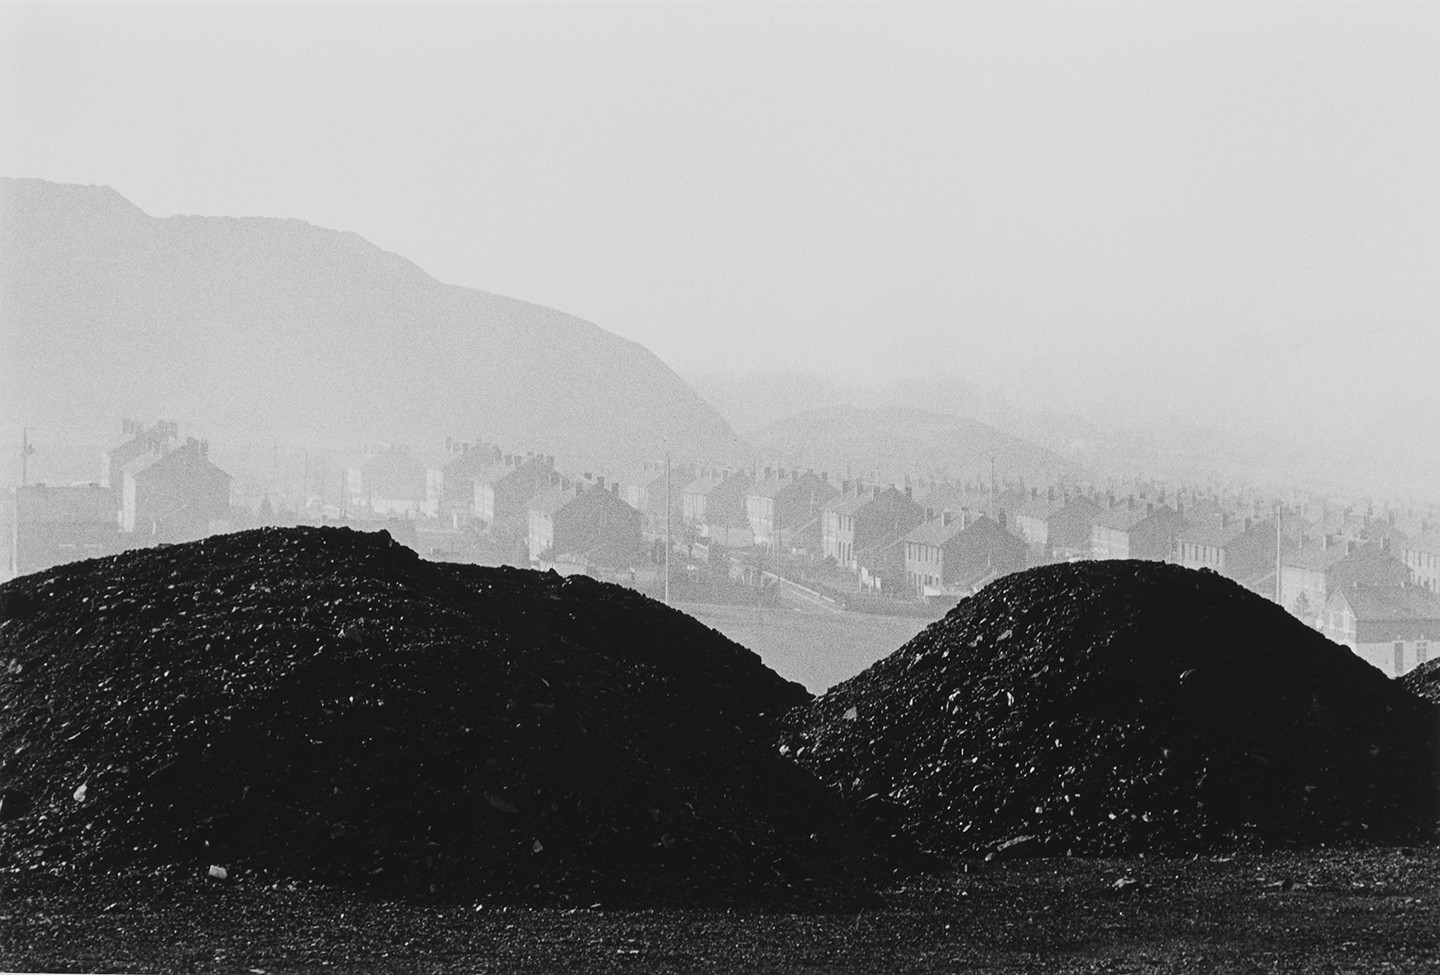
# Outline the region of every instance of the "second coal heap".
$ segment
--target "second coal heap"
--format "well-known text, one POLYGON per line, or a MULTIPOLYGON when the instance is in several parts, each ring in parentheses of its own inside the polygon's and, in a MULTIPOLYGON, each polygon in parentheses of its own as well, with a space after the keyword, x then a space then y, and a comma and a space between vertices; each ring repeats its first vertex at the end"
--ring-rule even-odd
POLYGON ((856 797, 890 804, 912 834, 932 850, 958 854, 1011 851, 1088 854, 1192 851, 1245 845, 1278 846, 1373 840, 1406 841, 1431 835, 1436 823, 1436 720, 1429 704, 1270 603, 1214 573, 1149 562, 1099 561, 1042 567, 1002 578, 962 603, 895 653, 787 717, 782 747, 823 779, 856 797))
POLYGON ((54 866, 139 862, 302 876, 396 891, 543 902, 700 903, 775 897, 836 876, 844 815, 835 796, 774 752, 775 717, 810 696, 765 667, 757 656, 684 615, 629 591, 585 578, 425 562, 386 536, 331 529, 270 529, 80 563, 9 582, 0 597, 0 862, 54 866))

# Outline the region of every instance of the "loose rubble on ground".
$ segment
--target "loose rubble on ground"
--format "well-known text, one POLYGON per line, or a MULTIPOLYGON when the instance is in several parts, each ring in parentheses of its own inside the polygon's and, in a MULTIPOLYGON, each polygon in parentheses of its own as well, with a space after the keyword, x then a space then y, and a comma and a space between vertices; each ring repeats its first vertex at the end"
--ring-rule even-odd
POLYGON ((581 577, 427 562, 383 533, 301 528, 251 531, 64 566, 10 582, 0 595, 0 867, 63 869, 121 865, 187 869, 222 880, 250 873, 310 878, 394 893, 553 903, 727 903, 782 899, 794 892, 848 882, 848 852, 857 846, 838 798, 774 751, 775 719, 810 695, 767 669, 756 655, 678 612, 630 591, 581 577))
POLYGON ((1356 842, 1412 842, 1433 836, 1438 808, 1435 708, 1271 603, 1214 573, 1154 562, 1094 561, 1041 567, 1002 578, 967 600, 889 657, 786 716, 780 749, 854 799, 883 807, 929 850, 960 856, 1174 853, 1244 847, 1297 847, 1356 842))

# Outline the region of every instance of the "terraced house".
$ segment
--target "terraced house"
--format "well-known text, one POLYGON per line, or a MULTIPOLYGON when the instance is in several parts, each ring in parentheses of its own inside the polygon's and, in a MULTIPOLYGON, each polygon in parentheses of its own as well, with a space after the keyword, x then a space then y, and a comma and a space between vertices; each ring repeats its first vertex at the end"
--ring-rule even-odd
POLYGON ((897 540, 924 521, 923 511, 908 492, 895 487, 864 489, 859 483, 843 482, 841 494, 827 502, 821 512, 822 556, 834 559, 839 567, 857 570, 859 553, 879 549, 897 540))
POLYGON ((1341 588, 1358 583, 1370 586, 1402 586, 1408 582, 1410 574, 1404 563, 1378 546, 1326 535, 1283 555, 1281 563, 1280 605, 1316 629, 1323 629, 1329 600, 1341 588))
POLYGON ((772 471, 767 468, 766 477, 751 487, 745 497, 746 513, 756 544, 768 546, 790 542, 812 530, 818 547, 820 514, 825 504, 839 492, 835 487, 811 471, 801 472, 772 471))
POLYGON ((229 527, 231 476, 208 460, 208 443, 189 437, 184 444, 155 458, 140 457, 125 465, 122 492, 121 528, 134 536, 169 542, 193 540, 229 527))
POLYGON ((726 543, 731 530, 748 526, 746 499, 753 484, 750 476, 742 472, 713 471, 702 474, 683 488, 682 511, 685 525, 701 537, 719 536, 726 543))
POLYGON ((1100 512, 1091 519, 1091 557, 1095 559, 1130 559, 1169 560, 1172 555, 1175 537, 1185 527, 1185 520, 1174 508, 1149 502, 1140 502, 1132 497, 1122 506, 1100 512))
POLYGON ((571 482, 566 479, 539 492, 528 504, 528 526, 527 545, 531 561, 538 564, 562 559, 580 565, 594 565, 609 568, 629 567, 634 564, 642 547, 642 514, 619 498, 619 483, 606 484, 604 480, 571 482))
POLYGON ((1412 581, 1434 593, 1440 593, 1440 532, 1426 525, 1423 531, 1405 543, 1402 559, 1410 573, 1412 581))
POLYGON ((971 520, 948 514, 920 526, 905 536, 907 577, 918 596, 928 596, 972 592, 996 577, 1024 569, 1028 563, 1025 542, 986 515, 974 516, 971 520))
POLYGON ((549 486, 554 469, 554 456, 532 454, 524 455, 503 455, 501 460, 474 477, 474 517, 485 525, 523 532, 527 524, 528 502, 535 494, 549 486))
POLYGON ((1428 589, 1413 585, 1389 585, 1377 586, 1354 583, 1336 588, 1327 605, 1321 630, 1327 637, 1347 647, 1391 677, 1398 677, 1429 659, 1440 645, 1440 596, 1428 589))

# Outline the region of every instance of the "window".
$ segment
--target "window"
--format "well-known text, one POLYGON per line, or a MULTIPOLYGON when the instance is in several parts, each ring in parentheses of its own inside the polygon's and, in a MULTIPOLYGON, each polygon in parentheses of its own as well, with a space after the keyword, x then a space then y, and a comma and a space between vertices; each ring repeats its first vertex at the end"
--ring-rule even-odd
POLYGON ((1416 665, 1426 662, 1428 655, 1428 640, 1423 639, 1416 641, 1416 665))
POLYGON ((1404 641, 1395 641, 1393 645, 1394 659, 1394 669, 1396 676, 1404 672, 1404 641))

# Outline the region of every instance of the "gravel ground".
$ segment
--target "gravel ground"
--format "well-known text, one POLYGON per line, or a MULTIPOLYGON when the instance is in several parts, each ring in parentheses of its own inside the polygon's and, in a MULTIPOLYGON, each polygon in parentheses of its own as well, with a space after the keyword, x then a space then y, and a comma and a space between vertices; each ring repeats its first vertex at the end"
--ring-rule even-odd
POLYGON ((529 909, 391 901, 303 883, 264 884, 242 876, 223 883, 192 874, 89 876, 29 872, 0 874, 0 968, 8 970, 206 972, 422 971, 451 972, 838 972, 1433 972, 1440 968, 1440 850, 1422 848, 1319 851, 1186 859, 1039 859, 1003 862, 911 880, 884 893, 883 905, 857 911, 803 914, 708 910, 529 909))

